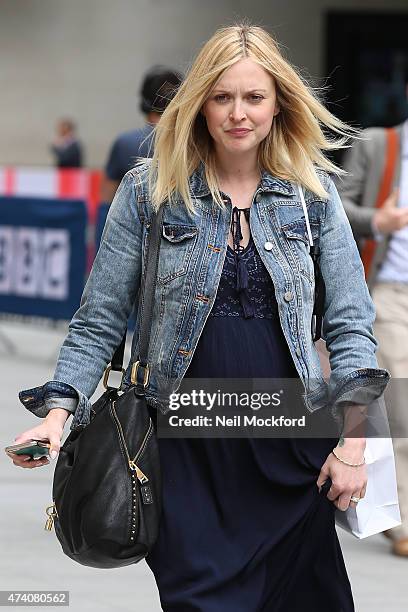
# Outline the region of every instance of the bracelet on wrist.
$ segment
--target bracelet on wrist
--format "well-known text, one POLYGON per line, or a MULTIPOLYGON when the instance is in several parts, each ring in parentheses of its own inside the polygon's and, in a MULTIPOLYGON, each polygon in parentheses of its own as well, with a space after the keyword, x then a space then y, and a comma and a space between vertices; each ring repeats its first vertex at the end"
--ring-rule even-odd
POLYGON ((343 459, 338 456, 334 449, 333 448, 332 452, 336 459, 342 463, 351 467, 359 467, 365 464, 365 459, 363 456, 363 459, 361 463, 355 463, 349 462, 343 459))

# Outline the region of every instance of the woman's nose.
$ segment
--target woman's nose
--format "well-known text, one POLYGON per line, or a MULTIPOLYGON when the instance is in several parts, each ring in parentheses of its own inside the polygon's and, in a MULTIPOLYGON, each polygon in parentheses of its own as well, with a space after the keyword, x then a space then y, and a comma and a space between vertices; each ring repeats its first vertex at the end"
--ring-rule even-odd
POLYGON ((240 121, 246 117, 245 109, 240 101, 239 101, 234 102, 234 103, 230 113, 230 119, 233 121, 240 121))

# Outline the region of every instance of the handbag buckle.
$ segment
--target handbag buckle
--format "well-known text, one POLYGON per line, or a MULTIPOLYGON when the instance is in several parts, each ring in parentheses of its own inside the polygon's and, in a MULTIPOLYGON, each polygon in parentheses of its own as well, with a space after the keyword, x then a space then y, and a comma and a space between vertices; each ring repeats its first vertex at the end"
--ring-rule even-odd
POLYGON ((139 367, 144 367, 145 369, 143 380, 143 386, 146 387, 148 383, 150 374, 150 371, 149 364, 146 364, 146 366, 140 366, 140 361, 138 360, 133 364, 131 372, 131 382, 134 384, 138 384, 137 373, 139 367))
MULTIPOLYGON (((112 372, 112 367, 110 364, 106 369, 104 373, 103 382, 105 389, 109 389, 107 388, 119 390, 121 388, 123 381, 125 373, 125 369, 121 368, 122 377, 121 380, 119 387, 113 387, 109 385, 109 377, 111 370, 112 372)), ((118 371, 120 370, 116 370, 114 371, 118 371)))

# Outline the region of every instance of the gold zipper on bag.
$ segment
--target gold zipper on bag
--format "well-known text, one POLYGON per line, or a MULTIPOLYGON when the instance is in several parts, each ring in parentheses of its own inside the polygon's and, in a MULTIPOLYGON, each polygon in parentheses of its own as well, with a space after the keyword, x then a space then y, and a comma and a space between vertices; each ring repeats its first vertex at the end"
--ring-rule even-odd
POLYGON ((153 429, 153 423, 151 419, 150 420, 149 426, 139 449, 137 453, 133 459, 130 458, 122 427, 116 412, 115 401, 112 401, 111 411, 117 426, 127 458, 132 482, 132 506, 131 529, 131 533, 130 540, 134 542, 136 530, 137 502, 135 472, 140 483, 144 483, 148 482, 148 478, 140 469, 137 465, 136 462, 141 455, 144 449, 153 429))
POLYGON ((134 462, 135 461, 131 460, 129 462, 129 466, 131 470, 135 470, 138 480, 143 484, 147 482, 148 482, 148 478, 140 469, 134 462))
POLYGON ((123 445, 126 453, 130 470, 135 471, 138 479, 142 484, 148 482, 148 478, 137 465, 136 462, 139 457, 142 453, 144 449, 153 428, 153 424, 151 418, 150 421, 149 426, 139 449, 137 453, 133 459, 131 459, 129 453, 125 439, 122 427, 116 412, 115 404, 115 400, 112 405, 112 413, 118 426, 123 445))

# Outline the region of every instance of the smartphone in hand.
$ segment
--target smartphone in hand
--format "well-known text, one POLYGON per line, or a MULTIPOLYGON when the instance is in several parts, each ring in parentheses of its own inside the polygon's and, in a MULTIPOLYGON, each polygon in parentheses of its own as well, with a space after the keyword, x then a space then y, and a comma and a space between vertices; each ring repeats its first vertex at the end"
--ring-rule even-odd
POLYGON ((36 440, 27 440, 25 442, 10 446, 4 448, 5 452, 9 455, 30 455, 32 459, 36 459, 40 458, 49 454, 50 443, 42 441, 36 440))

